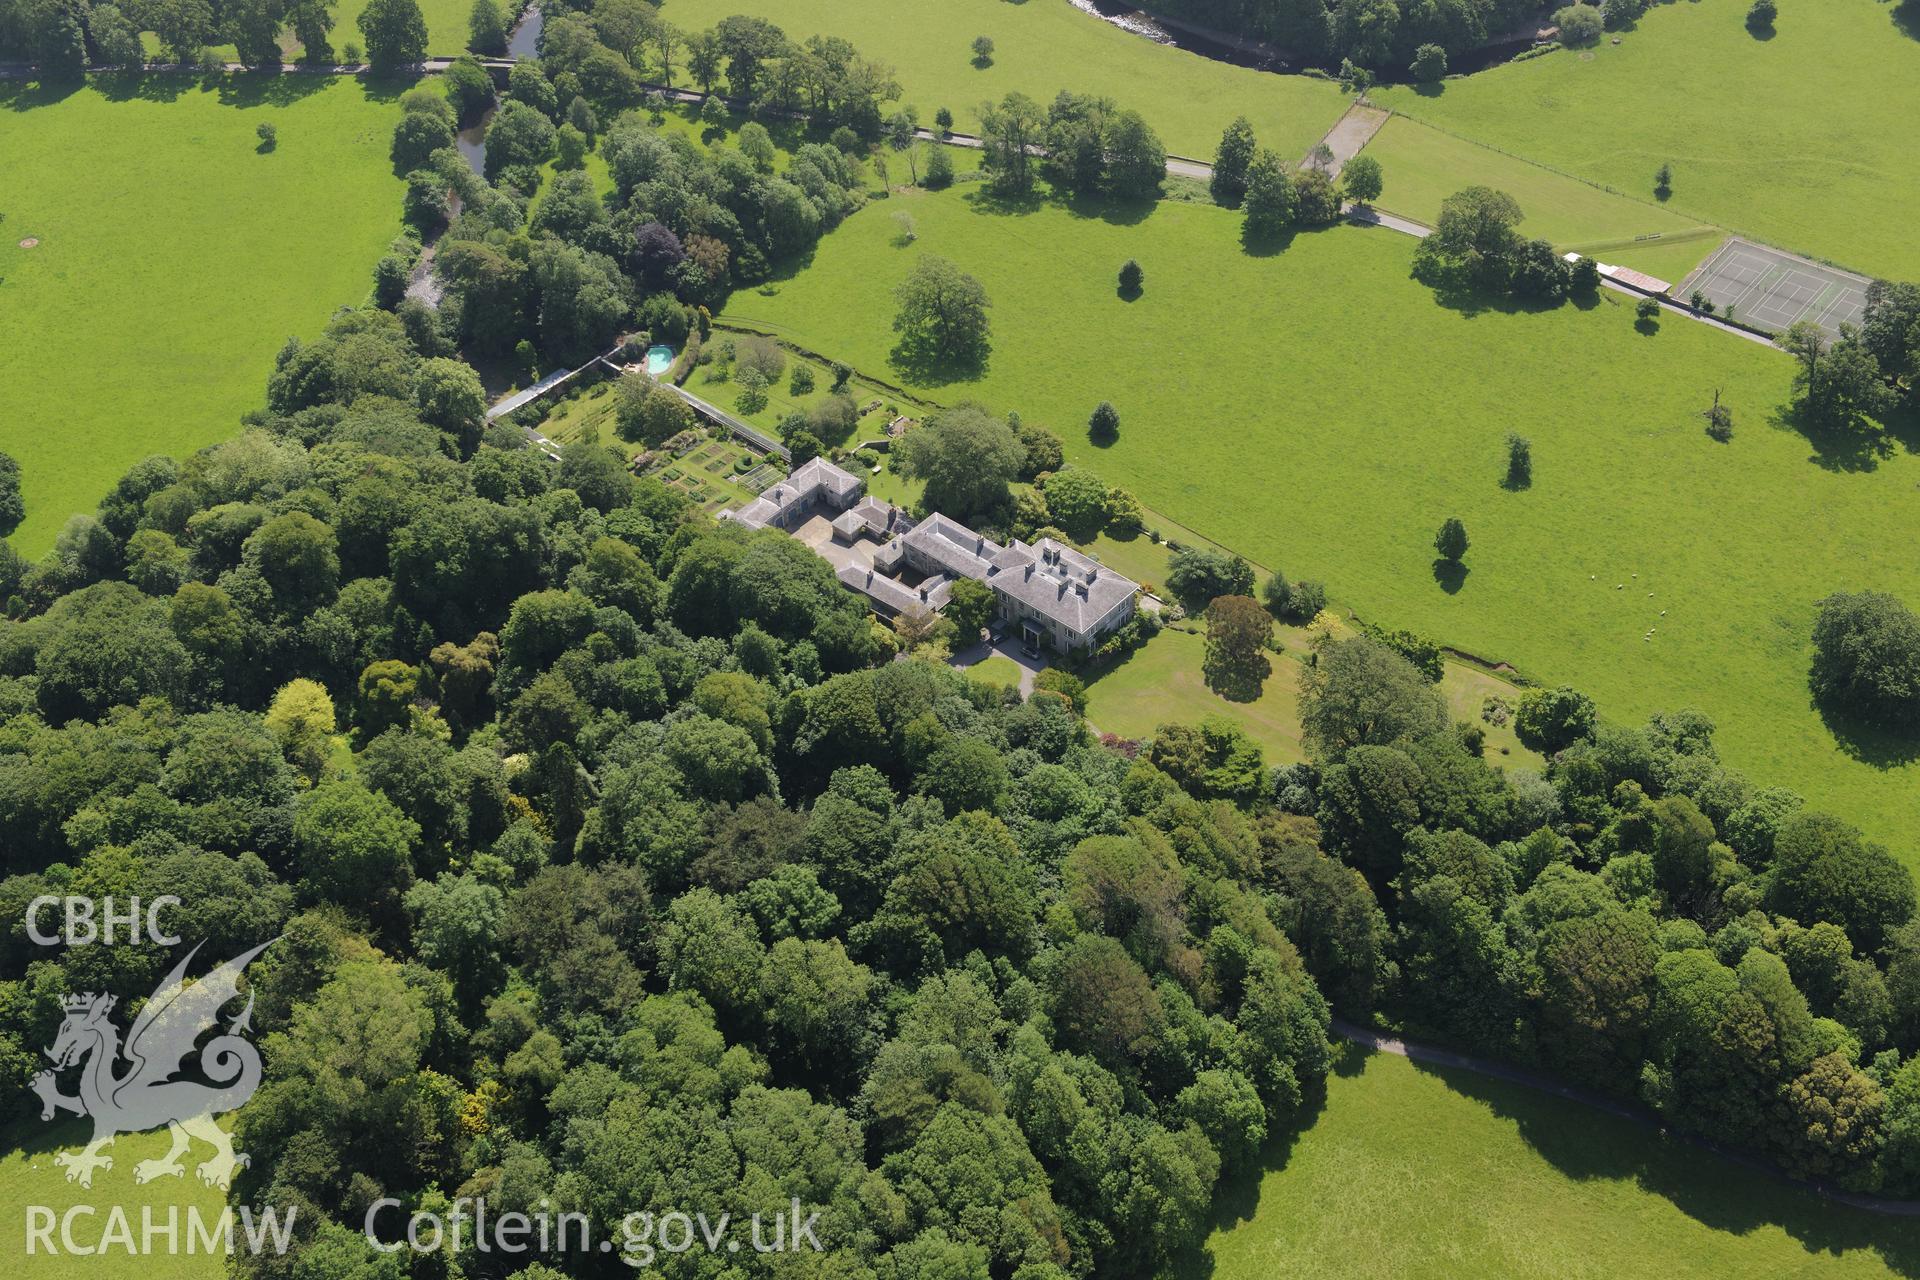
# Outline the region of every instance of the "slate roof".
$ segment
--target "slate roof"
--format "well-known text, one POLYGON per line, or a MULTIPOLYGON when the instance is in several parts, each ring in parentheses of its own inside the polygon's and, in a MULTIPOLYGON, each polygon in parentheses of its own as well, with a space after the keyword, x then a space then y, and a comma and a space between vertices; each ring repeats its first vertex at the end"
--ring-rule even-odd
POLYGON ((851 563, 838 569, 835 574, 841 583, 867 596, 893 614, 913 605, 920 605, 936 611, 947 605, 951 595, 951 579, 943 575, 935 575, 926 579, 917 587, 908 587, 881 571, 851 563))
POLYGON ((1045 538, 1031 546, 1017 540, 996 557, 985 579, 988 584, 1078 634, 1084 635, 1138 590, 1138 584, 1053 539, 1045 538))
POLYGON ((876 539, 885 539, 914 528, 913 523, 901 509, 868 496, 863 498, 833 521, 833 529, 850 538, 856 537, 862 532, 871 533, 876 539))
POLYGON ((863 481, 818 457, 795 469, 786 480, 768 488, 754 503, 722 515, 753 528, 762 528, 812 500, 839 511, 832 528, 849 540, 868 533, 880 542, 869 566, 853 564, 836 569, 838 579, 893 614, 914 604, 939 609, 950 599, 952 581, 962 576, 983 582, 1078 636, 1085 636, 1138 590, 1138 584, 1052 538, 1030 545, 1018 540, 1005 546, 938 512, 915 524, 902 510, 863 494, 863 481), (916 587, 908 587, 890 575, 909 558, 930 575, 916 587))
POLYGON ((987 580, 992 558, 1003 553, 1004 548, 956 521, 939 513, 933 513, 903 536, 903 543, 952 574, 982 580, 987 580))
POLYGON ((786 479, 766 489, 752 502, 736 510, 721 513, 723 517, 755 529, 774 523, 793 509, 813 500, 826 499, 831 506, 841 509, 851 505, 862 489, 863 481, 824 459, 816 457, 792 471, 786 479))

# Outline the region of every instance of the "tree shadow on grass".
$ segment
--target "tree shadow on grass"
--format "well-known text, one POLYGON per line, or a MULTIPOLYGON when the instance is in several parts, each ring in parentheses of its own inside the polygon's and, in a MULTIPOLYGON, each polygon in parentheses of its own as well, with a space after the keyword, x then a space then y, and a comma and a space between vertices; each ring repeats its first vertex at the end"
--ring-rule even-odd
MULTIPOLYGON (((202 84, 217 92, 222 105, 241 108, 286 107, 326 90, 334 77, 306 74, 283 74, 272 71, 260 70, 210 77, 202 84)), ((363 77, 363 88, 368 88, 363 77)))
POLYGON ((1038 212, 1048 203, 1047 198, 1038 186, 1024 194, 1012 194, 995 191, 981 183, 962 196, 974 212, 1000 216, 1022 216, 1038 212))
POLYGON ((1882 422, 1885 434, 1908 453, 1920 453, 1920 399, 1910 397, 1899 404, 1882 422))
POLYGON ((1157 202, 1152 199, 1125 200, 1096 195, 1074 195, 1056 201, 1074 217, 1092 220, 1096 219, 1115 226, 1135 226, 1145 221, 1155 210, 1157 202))
POLYGON ((1816 698, 1809 702, 1841 749, 1849 758, 1881 770, 1903 767, 1920 759, 1920 734, 1869 724, 1843 709, 1829 705, 1816 698))
MULTIPOLYGON (((373 72, 353 78, 369 100, 382 103, 394 103, 409 89, 422 82, 424 77, 414 72, 401 70, 386 72, 373 72)), ((324 81, 328 77, 318 77, 324 81)))
POLYGON ((1874 1250, 1890 1268, 1905 1276, 1920 1276, 1920 1226, 1910 1220, 1853 1210, 1786 1183, 1762 1165, 1708 1149, 1626 1117, 1609 1117, 1590 1107, 1467 1070, 1416 1062, 1415 1069, 1444 1083, 1451 1091, 1484 1105, 1495 1115, 1514 1123, 1533 1151, 1570 1179, 1630 1181, 1711 1230, 1744 1236, 1765 1227, 1779 1228, 1808 1251, 1834 1256, 1846 1251, 1874 1250))
POLYGON ((762 280, 743 286, 738 286, 731 292, 739 292, 744 288, 766 292, 767 296, 777 293, 777 289, 769 291, 766 287, 791 281, 813 265, 818 244, 798 253, 778 260, 771 264, 767 276, 762 280))
POLYGON ((985 185, 977 186, 963 197, 975 212, 1003 216, 1021 216, 1036 213, 1051 205, 1063 209, 1076 218, 1101 221, 1118 226, 1134 226, 1144 221, 1157 209, 1158 201, 1152 198, 1122 199, 1100 194, 1077 194, 1051 190, 1037 179, 1033 189, 1024 194, 1011 194, 995 191, 985 185))
POLYGON ((84 1146, 91 1136, 91 1126, 82 1119, 59 1119, 52 1123, 41 1122, 36 1118, 22 1120, 0 1129, 0 1152, 15 1152, 31 1157, 84 1146))
POLYGON ((1488 312, 1506 315, 1533 314, 1558 310, 1568 299, 1549 301, 1518 297, 1502 290, 1493 289, 1475 280, 1463 269, 1438 268, 1424 273, 1417 265, 1411 277, 1431 289, 1436 304, 1469 319, 1488 312))
MULTIPOLYGON (((45 84, 37 81, 9 81, 0 81, 0 109, 21 112, 58 104, 85 86, 81 80, 45 84)), ((95 77, 101 80, 111 77, 95 77)))
POLYGON ((1269 660, 1260 672, 1227 672, 1207 674, 1205 678, 1209 689, 1224 700, 1233 703, 1250 704, 1258 701, 1263 694, 1265 683, 1272 673, 1272 666, 1269 660))
POLYGON ((1290 226, 1275 232, 1256 232, 1243 225, 1240 238, 1243 252, 1251 257, 1260 258, 1276 256, 1285 252, 1290 248, 1298 233, 1298 229, 1290 226))
POLYGON ((1472 570, 1459 561, 1437 558, 1432 561, 1432 575, 1436 583, 1449 595, 1457 594, 1464 586, 1472 570))
POLYGON ((1890 16, 1898 29, 1909 38, 1920 40, 1920 0, 1905 0, 1893 9, 1890 16))
POLYGON ((1818 417, 1801 404, 1794 403, 1772 411, 1770 425, 1800 434, 1814 450, 1810 460, 1823 469, 1839 473, 1871 473, 1893 453, 1893 437, 1863 420, 1856 424, 1837 424, 1818 417))
POLYGON ((94 83, 99 92, 111 103, 137 101, 159 103, 173 103, 191 90, 200 90, 201 83, 198 77, 185 74, 122 72, 94 78, 94 83))
MULTIPOLYGON (((1206 1234, 1238 1228, 1252 1222, 1259 1211, 1261 1187, 1266 1174, 1286 1168, 1299 1139, 1317 1124, 1327 1104, 1324 1081, 1314 1080, 1304 1088, 1302 1103, 1284 1128, 1276 1126, 1251 1166, 1223 1175, 1215 1187, 1206 1234)), ((1209 1280, 1217 1274, 1216 1259, 1200 1246, 1178 1256, 1164 1274, 1172 1280, 1209 1280)), ((1338 1039, 1334 1040, 1333 1074, 1348 1078, 1362 1073, 1368 1051, 1338 1039)))
POLYGON ((916 335, 905 335, 889 352, 889 363, 910 385, 929 388, 979 380, 985 376, 990 362, 990 347, 985 347, 976 355, 950 352, 916 335))

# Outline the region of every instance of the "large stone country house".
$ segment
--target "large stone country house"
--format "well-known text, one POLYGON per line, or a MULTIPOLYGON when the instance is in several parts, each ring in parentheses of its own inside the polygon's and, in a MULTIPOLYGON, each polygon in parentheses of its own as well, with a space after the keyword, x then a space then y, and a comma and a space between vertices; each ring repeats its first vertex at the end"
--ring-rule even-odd
POLYGON ((865 596, 877 611, 888 617, 917 605, 938 611, 949 601, 953 580, 964 577, 985 583, 994 591, 1000 615, 1030 645, 1067 653, 1088 649, 1132 618, 1139 585, 1055 539, 1044 538, 1031 545, 1017 539, 1003 546, 938 512, 916 522, 900 509, 864 495, 864 481, 822 458, 805 463, 743 508, 721 512, 719 517, 753 528, 777 528, 801 538, 832 564, 841 583, 865 596))

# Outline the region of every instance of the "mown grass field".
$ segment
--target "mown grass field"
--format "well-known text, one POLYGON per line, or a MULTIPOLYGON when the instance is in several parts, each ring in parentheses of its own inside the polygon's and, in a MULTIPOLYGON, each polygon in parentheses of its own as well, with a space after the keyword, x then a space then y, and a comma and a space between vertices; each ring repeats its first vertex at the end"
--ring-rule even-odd
POLYGON ((1276 1144, 1273 1169, 1222 1196, 1221 1226, 1208 1241, 1209 1259, 1190 1270, 1194 1280, 1259 1280, 1310 1275, 1324 1280, 1538 1280, 1758 1280, 1912 1276, 1920 1262, 1920 1232, 1911 1220, 1879 1217, 1834 1205, 1632 1124, 1563 1100, 1469 1074, 1418 1067, 1403 1058, 1349 1048, 1328 1080, 1326 1103, 1313 1124, 1289 1144, 1276 1144))
POLYGON ((1559 250, 1579 250, 1606 262, 1631 266, 1676 283, 1725 239, 1725 232, 1647 201, 1638 201, 1463 140, 1401 115, 1389 120, 1364 149, 1381 163, 1386 185, 1377 207, 1433 226, 1444 200, 1467 185, 1488 185, 1514 196, 1525 213, 1522 233, 1551 240, 1559 250))
POLYGON ((814 34, 845 37, 865 55, 893 66, 903 90, 903 101, 918 106, 922 123, 930 126, 937 107, 951 109, 958 131, 974 130, 980 104, 1020 90, 1045 106, 1062 90, 1103 94, 1144 114, 1171 152, 1209 160, 1224 128, 1236 115, 1247 115, 1263 143, 1296 160, 1318 141, 1345 110, 1348 100, 1332 83, 1235 67, 1145 40, 1073 8, 1066 0, 679 0, 665 0, 662 16, 688 30, 704 29, 735 12, 767 18, 798 40, 814 34), (991 64, 976 68, 969 46, 981 34, 995 41, 991 64))
POLYGON ((1448 82, 1437 92, 1402 85, 1373 92, 1382 104, 1467 137, 1643 198, 1652 198, 1655 173, 1663 161, 1674 166, 1671 210, 1872 274, 1920 279, 1920 245, 1912 212, 1920 197, 1920 167, 1913 163, 1920 106, 1920 11, 1883 0, 1826 0, 1783 7, 1774 36, 1758 39, 1743 24, 1749 0, 1696 0, 1654 7, 1619 44, 1562 52, 1448 82))
POLYGON ((1721 753, 1758 782, 1793 787, 1916 859, 1913 752, 1841 741, 1809 704, 1806 677, 1815 602, 1836 589, 1883 588, 1920 603, 1920 568, 1907 549, 1920 518, 1920 461, 1902 450, 1875 460, 1846 442, 1812 441, 1781 418, 1793 369, 1785 355, 1673 317, 1647 335, 1615 294, 1541 314, 1452 308, 1409 277, 1411 239, 1349 226, 1296 237, 1282 252, 1249 257, 1233 216, 1208 207, 1163 203, 1131 225, 1050 205, 1007 214, 960 190, 891 200, 916 216, 918 241, 901 247, 885 214, 869 208, 821 243, 811 265, 789 280, 734 296, 728 318, 764 326, 868 370, 889 370, 891 290, 920 254, 944 254, 978 277, 993 300, 993 352, 985 376, 922 389, 949 400, 973 397, 1058 429, 1073 459, 1171 517, 1296 578, 1317 578, 1357 613, 1590 692, 1610 718, 1633 723, 1664 707, 1697 706, 1718 721, 1721 753), (1464 583, 1436 580, 1432 536, 1445 516, 1460 515, 1473 538, 1464 583), (1507 431, 1532 438, 1536 481, 1523 493, 1502 489, 1507 431), (1699 416, 1718 387, 1738 419, 1731 445, 1710 442, 1699 416), (1083 423, 1102 398, 1120 409, 1120 440, 1105 450, 1089 444, 1083 423), (1146 270, 1145 294, 1131 303, 1116 297, 1114 271, 1131 256, 1146 270))
POLYGON ((285 76, 223 78, 210 89, 187 77, 101 78, 62 97, 17 84, 0 86, 0 329, 0 446, 20 460, 29 515, 12 540, 30 558, 45 552, 70 514, 89 510, 128 466, 153 453, 184 456, 237 430, 240 414, 261 404, 274 355, 289 335, 313 336, 336 307, 365 299, 373 264, 398 230, 402 190, 386 156, 396 110, 388 93, 357 81, 285 76), (278 149, 261 154, 254 128, 265 120, 277 125, 278 149))
MULTIPOLYGON (((1240 726, 1265 752, 1268 765, 1291 764, 1308 758, 1300 738, 1298 685, 1311 646, 1305 628, 1277 625, 1275 635, 1281 651, 1268 654, 1272 668, 1259 698, 1251 702, 1228 701, 1207 686, 1203 672, 1205 632, 1167 629, 1125 660, 1099 671, 1087 687, 1088 720, 1101 731, 1141 740, 1169 723, 1194 724, 1210 716, 1221 716, 1240 726)), ((1519 743, 1510 725, 1488 725, 1481 718, 1483 703, 1492 695, 1513 703, 1519 690, 1494 676, 1460 662, 1448 661, 1439 689, 1454 720, 1479 725, 1486 733, 1485 757, 1502 767, 1542 768, 1542 758, 1519 743)))
MULTIPOLYGON (((428 28, 427 54, 431 57, 456 57, 468 51, 470 33, 469 18, 472 6, 470 0, 418 0, 428 28)), ((340 0, 333 8, 335 22, 329 36, 335 57, 344 60, 346 45, 352 43, 365 52, 365 39, 357 24, 368 0, 340 0)), ((302 57, 303 47, 289 28, 281 34, 281 48, 289 62, 302 57)), ((158 36, 149 31, 142 33, 142 41, 150 60, 161 60, 165 57, 158 36)), ((230 62, 238 59, 233 44, 211 45, 211 52, 221 60, 230 62)))
POLYGON ((10 1274, 21 1280, 100 1280, 104 1277, 138 1277, 142 1280, 218 1280, 227 1273, 225 1257, 187 1252, 187 1214, 193 1210, 211 1228, 225 1206, 225 1194, 200 1182, 192 1166, 207 1155, 197 1143, 182 1178, 161 1178, 144 1185, 134 1183, 133 1168, 141 1160, 161 1157, 170 1145, 165 1131, 119 1136, 108 1150, 115 1167, 97 1172, 90 1190, 65 1181, 65 1170, 52 1162, 57 1152, 76 1149, 87 1140, 91 1127, 73 1119, 57 1126, 39 1121, 36 1114, 0 1132, 0 1227, 0 1250, 9 1260, 10 1274), (119 1245, 103 1255, 74 1256, 66 1252, 57 1227, 51 1239, 59 1251, 51 1255, 40 1248, 28 1253, 27 1216, 30 1206, 42 1206, 61 1216, 76 1204, 94 1206, 94 1215, 76 1215, 73 1221, 75 1243, 87 1248, 99 1244, 113 1206, 126 1213, 137 1249, 140 1240, 142 1206, 152 1206, 154 1221, 163 1226, 170 1207, 178 1209, 178 1252, 168 1253, 164 1235, 155 1235, 155 1251, 145 1256, 131 1256, 119 1245))
MULTIPOLYGON (((418 0, 428 29, 427 54, 434 57, 456 57, 468 51, 470 35, 469 19, 472 7, 472 0, 418 0)), ((365 49, 365 40, 358 26, 358 19, 368 0, 340 0, 335 10, 336 22, 330 38, 336 52, 343 50, 346 43, 351 42, 365 49)), ((510 17, 515 7, 512 0, 502 0, 501 7, 510 17)))

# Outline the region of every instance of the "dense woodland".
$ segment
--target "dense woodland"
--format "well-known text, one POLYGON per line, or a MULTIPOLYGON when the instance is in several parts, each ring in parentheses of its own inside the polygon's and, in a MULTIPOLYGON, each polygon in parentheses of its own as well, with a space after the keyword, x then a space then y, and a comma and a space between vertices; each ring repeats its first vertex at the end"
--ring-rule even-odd
MULTIPOLYGON (((1313 765, 1274 769, 1229 725, 1168 726, 1143 743, 1097 739, 1065 691, 1012 698, 913 657, 795 540, 712 523, 590 442, 550 465, 508 428, 483 429, 468 367, 389 312, 342 312, 322 341, 288 352, 250 429, 190 459, 141 463, 37 565, 6 564, 13 617, 0 628, 0 842, 8 919, 41 892, 182 897, 180 932, 228 955, 277 935, 251 982, 268 1081, 238 1119, 252 1201, 306 1206, 300 1256, 261 1271, 394 1274, 358 1234, 363 1211, 382 1194, 427 1207, 459 1193, 581 1210, 608 1232, 633 1209, 689 1205, 770 1212, 794 1196, 822 1213, 823 1275, 1151 1274, 1200 1240, 1214 1189, 1297 1121, 1328 1065, 1329 1008, 1541 1066, 1655 1107, 1673 1124, 1847 1185, 1912 1193, 1920 1163, 1920 933, 1909 873, 1844 823, 1721 766, 1702 718, 1679 711, 1634 730, 1601 724, 1577 693, 1544 690, 1516 708, 1521 733, 1551 755, 1545 776, 1492 768, 1416 667, 1386 642, 1322 639, 1302 695, 1313 765)), ((173 959, 157 947, 38 949, 15 923, 4 942, 0 1056, 18 1101, 74 989, 144 997, 173 959)), ((605 1260, 556 1255, 547 1264, 586 1275, 605 1260)))
MULTIPOLYGON (((74 989, 144 997, 173 959, 153 946, 43 950, 24 941, 21 908, 40 892, 182 897, 179 930, 220 956, 277 936, 250 983, 269 1076, 237 1129, 254 1162, 237 1194, 306 1208, 298 1258, 253 1265, 290 1274, 396 1274, 358 1234, 364 1209, 382 1194, 427 1207, 459 1193, 581 1210, 610 1233, 628 1211, 686 1205, 770 1212, 794 1196, 822 1213, 820 1275, 1151 1274, 1200 1240, 1214 1189, 1297 1121, 1327 1067, 1329 1008, 1541 1066, 1655 1106, 1671 1123, 1848 1185, 1911 1193, 1919 1176, 1920 929, 1908 872, 1846 825, 1722 767, 1700 716, 1667 714, 1636 730, 1601 724, 1578 694, 1541 692, 1519 707, 1520 731, 1552 756, 1545 776, 1493 769, 1412 663, 1372 638, 1321 641, 1302 698, 1314 764, 1274 770, 1228 725, 1168 726, 1144 743, 1097 739, 1066 692, 1008 696, 913 657, 795 540, 716 524, 587 443, 554 466, 443 393, 463 364, 423 350, 391 314, 351 311, 275 373, 268 408, 242 435, 184 461, 143 462, 40 563, 7 569, 15 616, 0 628, 0 845, 7 857, 0 1055, 16 1105, 74 989), (313 395, 286 401, 287 369, 305 360, 313 395)), ((544 1262, 573 1275, 604 1270, 603 1258, 555 1255, 544 1262)), ((458 1260, 471 1273, 500 1271, 499 1256, 458 1260)))
MULTIPOLYGON (((1410 67, 1422 45, 1434 45, 1453 57, 1503 36, 1531 20, 1543 18, 1554 6, 1533 0, 1202 0, 1155 0, 1147 9, 1214 28, 1255 37, 1308 61, 1347 60, 1375 71, 1410 67)), ((1643 13, 1648 0, 1609 0, 1625 22, 1627 9, 1643 13)))

